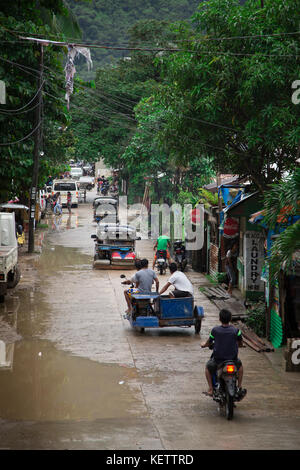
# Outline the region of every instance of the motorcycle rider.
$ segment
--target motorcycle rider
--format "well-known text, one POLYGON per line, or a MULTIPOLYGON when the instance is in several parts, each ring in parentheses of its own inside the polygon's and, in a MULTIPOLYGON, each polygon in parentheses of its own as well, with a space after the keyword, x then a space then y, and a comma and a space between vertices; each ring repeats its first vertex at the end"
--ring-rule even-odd
POLYGON ((219 313, 220 325, 213 328, 209 337, 206 342, 200 344, 202 348, 204 348, 213 345, 213 352, 209 360, 206 365, 205 373, 209 388, 207 392, 203 392, 210 396, 213 396, 213 386, 212 377, 216 372, 219 366, 226 361, 235 361, 238 371, 238 395, 246 395, 246 389, 242 389, 243 369, 242 363, 238 356, 238 348, 243 346, 242 334, 240 330, 229 324, 231 320, 231 312, 223 308, 219 313))
POLYGON ((155 251, 156 249, 156 253, 153 260, 153 263, 152 270, 153 268, 154 270, 158 252, 160 251, 164 251, 166 254, 166 259, 168 259, 170 264, 170 261, 171 259, 170 254, 168 248, 172 247, 171 246, 169 238, 165 235, 160 235, 162 236, 159 236, 155 244, 153 250, 155 251))

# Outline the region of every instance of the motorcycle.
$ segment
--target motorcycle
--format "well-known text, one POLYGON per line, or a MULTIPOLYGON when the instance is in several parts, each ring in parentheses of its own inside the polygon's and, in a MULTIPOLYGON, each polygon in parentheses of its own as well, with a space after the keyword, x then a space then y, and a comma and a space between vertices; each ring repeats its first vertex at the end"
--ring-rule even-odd
POLYGON ((166 273, 167 265, 166 258, 167 254, 165 250, 160 250, 158 251, 157 252, 157 256, 156 263, 158 270, 161 275, 166 273))
POLYGON ((103 182, 101 189, 101 195, 106 196, 108 194, 109 186, 108 184, 104 183, 103 182))
POLYGON ((178 268, 179 269, 183 272, 186 267, 187 263, 185 246, 183 241, 179 240, 178 240, 174 242, 173 246, 174 254, 174 258, 178 268))
POLYGON ((222 415, 225 411, 225 415, 228 420, 232 420, 233 418, 235 404, 234 403, 242 400, 246 394, 246 389, 238 390, 237 382, 238 378, 238 369, 236 365, 235 361, 226 361, 220 365, 216 373, 213 377, 213 400, 219 403, 220 408, 220 412, 222 415))

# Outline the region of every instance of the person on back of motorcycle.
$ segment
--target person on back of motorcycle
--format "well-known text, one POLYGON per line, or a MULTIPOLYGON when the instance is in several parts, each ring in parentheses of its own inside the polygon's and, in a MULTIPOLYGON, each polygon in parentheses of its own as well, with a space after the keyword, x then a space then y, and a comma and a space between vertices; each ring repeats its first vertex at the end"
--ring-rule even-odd
POLYGON ((206 365, 205 373, 209 388, 207 394, 212 397, 213 393, 213 385, 212 378, 220 365, 226 361, 234 361, 238 369, 238 393, 243 396, 246 392, 246 390, 242 388, 243 368, 241 360, 238 357, 238 348, 243 346, 242 335, 241 330, 230 325, 231 317, 231 312, 225 309, 222 309, 219 314, 221 325, 213 328, 209 337, 206 342, 201 344, 202 348, 213 346, 213 352, 209 360, 206 365))
POLYGON ((158 294, 162 295, 172 284, 175 288, 175 289, 169 293, 169 297, 173 298, 186 297, 193 297, 193 286, 187 277, 183 272, 177 270, 177 263, 171 263, 169 267, 171 276, 168 281, 158 294))
POLYGON ((152 269, 156 268, 155 267, 155 264, 158 256, 158 252, 161 251, 163 251, 165 255, 165 259, 169 259, 169 263, 171 258, 168 248, 172 247, 171 246, 170 241, 168 237, 164 235, 163 235, 159 237, 158 238, 153 249, 156 250, 156 253, 154 257, 152 269))

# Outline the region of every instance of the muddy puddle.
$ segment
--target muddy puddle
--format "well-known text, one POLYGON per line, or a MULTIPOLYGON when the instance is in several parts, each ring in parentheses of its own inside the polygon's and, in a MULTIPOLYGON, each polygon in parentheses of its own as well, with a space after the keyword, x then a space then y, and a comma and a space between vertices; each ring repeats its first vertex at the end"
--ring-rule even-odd
POLYGON ((44 421, 89 420, 115 418, 122 418, 133 415, 135 407, 135 398, 128 385, 128 381, 132 372, 126 368, 115 365, 105 365, 70 355, 61 351, 57 351, 49 341, 21 341, 14 343, 8 344, 6 348, 6 358, 0 356, 0 419, 44 421))
POLYGON ((109 277, 106 273, 95 273, 92 268, 93 244, 90 235, 94 230, 92 225, 84 229, 77 216, 65 217, 55 219, 41 238, 42 248, 41 255, 24 265, 21 282, 7 297, 5 303, 0 305, 0 419, 27 421, 65 421, 122 418, 131 417, 143 409, 142 401, 139 393, 135 368, 129 366, 130 360, 126 339, 121 337, 122 327, 109 277))

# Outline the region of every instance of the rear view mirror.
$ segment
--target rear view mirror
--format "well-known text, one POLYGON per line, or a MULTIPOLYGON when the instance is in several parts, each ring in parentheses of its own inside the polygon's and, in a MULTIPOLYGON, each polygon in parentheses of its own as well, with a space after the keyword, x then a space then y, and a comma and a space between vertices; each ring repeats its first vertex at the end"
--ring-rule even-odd
POLYGON ((98 237, 95 235, 96 234, 92 235, 91 236, 92 239, 96 239, 98 237))

